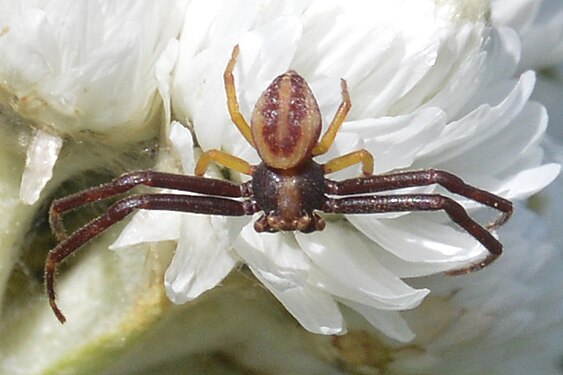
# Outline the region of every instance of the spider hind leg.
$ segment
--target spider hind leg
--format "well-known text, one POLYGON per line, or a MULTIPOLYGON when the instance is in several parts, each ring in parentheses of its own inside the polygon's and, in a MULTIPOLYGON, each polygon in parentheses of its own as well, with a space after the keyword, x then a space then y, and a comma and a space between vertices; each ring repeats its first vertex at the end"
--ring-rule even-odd
POLYGON ((51 308, 60 322, 64 323, 66 318, 57 305, 55 291, 55 277, 57 266, 82 246, 96 236, 123 219, 136 209, 161 210, 185 212, 216 215, 237 216, 252 215, 256 209, 250 201, 238 201, 232 199, 208 196, 196 196, 180 194, 142 194, 144 195, 131 196, 120 200, 109 207, 106 213, 94 219, 67 237, 48 253, 45 265, 45 286, 51 308))
POLYGON ((127 192, 140 185, 149 187, 169 189, 215 196, 232 197, 249 196, 248 184, 239 185, 228 181, 216 179, 162 172, 147 170, 149 171, 137 171, 126 173, 105 184, 78 192, 68 196, 54 200, 51 205, 49 213, 49 221, 53 232, 60 242, 67 238, 66 230, 62 220, 63 214, 88 204, 107 199, 127 192))
POLYGON ((482 269, 491 263, 502 254, 502 245, 487 229, 471 219, 463 207, 452 199, 438 194, 395 194, 397 195, 374 196, 362 196, 338 198, 332 198, 327 201, 325 212, 348 214, 359 214, 414 211, 437 211, 442 210, 458 225, 479 242, 489 251, 489 256, 477 263, 464 268, 450 271, 449 274, 454 275, 464 274, 482 269))
POLYGON ((486 229, 491 230, 497 228, 506 222, 510 217, 513 210, 513 206, 511 202, 501 197, 489 192, 467 184, 461 179, 455 175, 446 171, 434 169, 428 169, 377 175, 367 176, 339 181, 326 180, 325 184, 325 188, 328 194, 341 195, 350 195, 374 193, 404 188, 426 186, 436 184, 455 194, 460 195, 500 211, 501 214, 492 222, 485 226, 486 229))

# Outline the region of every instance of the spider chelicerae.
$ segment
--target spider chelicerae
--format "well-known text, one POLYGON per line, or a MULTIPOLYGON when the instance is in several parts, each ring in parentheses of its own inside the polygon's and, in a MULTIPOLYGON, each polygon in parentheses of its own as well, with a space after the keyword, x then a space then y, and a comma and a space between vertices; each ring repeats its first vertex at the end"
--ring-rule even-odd
POLYGON ((195 176, 175 174, 148 170, 126 173, 108 183, 53 201, 50 210, 50 221, 53 231, 60 243, 48 253, 45 268, 45 285, 51 308, 60 322, 64 323, 66 319, 56 303, 54 287, 56 268, 66 258, 90 240, 137 209, 177 211, 213 215, 240 216, 263 212, 253 225, 257 232, 299 231, 308 233, 325 229, 325 222, 318 212, 343 214, 366 214, 407 211, 432 211, 443 210, 452 220, 476 239, 490 252, 481 262, 448 272, 452 274, 461 274, 479 270, 494 261, 502 252, 502 244, 489 232, 507 221, 512 212, 512 202, 491 193, 466 184, 458 177, 445 171, 432 169, 373 175, 374 162, 371 154, 363 149, 340 156, 320 165, 312 159, 328 151, 351 106, 346 81, 341 81, 343 99, 325 133, 321 136, 321 115, 315 97, 303 77, 291 70, 275 78, 258 99, 249 125, 239 110, 234 81, 233 72, 239 51, 236 45, 224 73, 228 109, 232 120, 244 137, 256 150, 262 161, 259 165, 251 165, 244 160, 216 149, 203 152, 195 168, 195 176), (139 185, 189 192, 198 195, 161 193, 143 194, 125 197, 109 207, 105 212, 68 236, 62 222, 62 215, 81 206, 126 192, 139 185), (451 198, 438 194, 403 194, 375 195, 381 191, 437 184, 451 192, 463 196, 501 211, 499 218, 483 227, 469 217, 465 209, 451 198), (251 177, 250 181, 238 184, 225 180, 203 177, 211 161, 251 177), (340 181, 329 180, 324 176, 356 164, 361 164, 364 176, 340 181))

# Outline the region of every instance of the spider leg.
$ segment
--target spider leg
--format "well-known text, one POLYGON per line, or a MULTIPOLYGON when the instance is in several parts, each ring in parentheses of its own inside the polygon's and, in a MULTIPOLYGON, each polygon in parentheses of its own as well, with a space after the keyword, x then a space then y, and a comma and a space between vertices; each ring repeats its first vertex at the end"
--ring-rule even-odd
POLYGON ((224 166, 228 168, 247 175, 252 175, 252 166, 246 161, 242 159, 225 152, 221 151, 217 149, 212 149, 205 152, 201 155, 195 168, 194 174, 197 176, 203 176, 207 169, 209 165, 212 161, 216 163, 224 166))
POLYGON ((90 203, 106 199, 128 191, 139 185, 177 190, 217 196, 234 197, 248 196, 248 186, 245 184, 239 185, 223 180, 152 171, 137 171, 124 174, 105 184, 70 195, 66 197, 54 200, 50 208, 49 217, 52 230, 59 241, 65 239, 67 235, 62 220, 62 216, 64 213, 90 203))
POLYGON ((384 175, 376 175, 338 181, 326 180, 326 190, 328 194, 343 195, 349 195, 371 193, 411 187, 424 186, 437 184, 443 187, 452 193, 460 195, 501 211, 503 213, 494 221, 485 227, 490 230, 497 228, 506 222, 510 217, 513 211, 513 207, 511 202, 487 191, 479 189, 467 184, 458 177, 446 171, 431 169, 426 170, 402 172, 384 175))
POLYGON ((346 168, 353 165, 361 163, 362 165, 362 171, 364 175, 368 176, 373 174, 374 164, 374 159, 371 153, 365 149, 361 149, 349 153, 330 160, 322 166, 324 174, 332 173, 346 168))
POLYGON ((233 122, 247 141, 254 147, 254 142, 252 136, 250 127, 240 111, 236 91, 234 80, 233 72, 239 52, 239 47, 237 44, 233 49, 231 57, 224 73, 224 80, 227 98, 228 111, 233 122))
POLYGON ((94 237, 123 219, 135 209, 162 210, 176 211, 205 214, 232 216, 241 216, 253 214, 257 210, 250 201, 239 201, 216 197, 183 195, 175 194, 145 194, 125 198, 113 204, 105 213, 91 221, 73 233, 48 253, 45 266, 45 283, 50 305, 59 321, 63 324, 66 320, 56 303, 56 298, 54 289, 56 268, 65 259, 94 237))
POLYGON ((337 111, 326 132, 315 146, 312 151, 312 155, 315 156, 323 154, 327 152, 330 148, 333 143, 337 133, 345 119, 351 107, 351 102, 347 88, 346 80, 342 79, 341 82, 342 97, 342 101, 337 111))
POLYGON ((477 263, 464 268, 458 269, 447 273, 454 275, 463 274, 479 270, 485 267, 499 257, 502 253, 502 244, 486 229, 470 218, 462 206, 450 198, 436 194, 407 194, 403 195, 371 196, 348 197, 336 199, 329 198, 323 211, 331 213, 352 214, 382 213, 389 212, 416 211, 433 211, 444 210, 449 217, 478 241, 491 253, 484 259, 477 263))

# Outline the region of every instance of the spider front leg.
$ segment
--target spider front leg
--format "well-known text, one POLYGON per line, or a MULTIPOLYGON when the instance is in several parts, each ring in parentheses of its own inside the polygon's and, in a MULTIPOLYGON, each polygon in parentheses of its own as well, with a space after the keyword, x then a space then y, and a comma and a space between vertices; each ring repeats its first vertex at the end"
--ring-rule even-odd
POLYGON ((339 181, 326 180, 326 189, 328 194, 341 195, 347 195, 373 193, 404 188, 423 186, 438 184, 451 192, 465 197, 501 211, 501 215, 494 221, 486 226, 487 229, 492 230, 504 224, 510 217, 513 210, 513 206, 511 202, 503 198, 484 190, 479 189, 467 184, 458 177, 446 171, 431 169, 426 170, 402 172, 384 175, 376 175, 339 181))
POLYGON ((205 152, 201 155, 195 168, 194 174, 197 176, 203 176, 211 162, 219 164, 243 174, 252 175, 253 167, 246 161, 240 158, 216 149, 212 149, 205 152))
POLYGON ((124 198, 110 206, 105 214, 101 215, 73 233, 54 248, 48 254, 45 266, 45 280, 46 290, 51 308, 60 322, 63 323, 67 320, 56 304, 56 298, 54 289, 56 268, 65 259, 94 237, 123 219, 135 209, 162 210, 186 212, 215 215, 236 216, 250 215, 257 211, 255 205, 250 201, 239 201, 218 197, 169 194, 146 194, 124 198))
POLYGON ((371 196, 348 197, 337 199, 328 199, 323 212, 346 214, 360 214, 393 212, 416 211, 434 211, 443 210, 457 224, 465 230, 485 247, 490 253, 487 257, 478 263, 467 267, 451 271, 448 273, 454 275, 467 273, 482 269, 499 257, 502 253, 502 244, 486 229, 470 218, 462 206, 450 198, 436 194, 407 194, 403 195, 371 196))
POLYGON ((372 154, 368 151, 364 149, 359 150, 355 151, 349 153, 330 160, 323 165, 323 170, 324 174, 334 173, 335 172, 346 168, 356 164, 362 164, 362 171, 365 176, 369 176, 373 174, 374 164, 374 160, 372 154))
POLYGON ((313 156, 317 156, 326 153, 330 148, 351 107, 351 102, 346 82, 343 78, 341 81, 342 101, 325 133, 315 146, 312 151, 313 156))
POLYGON ((227 104, 229 113, 232 120, 246 140, 254 147, 254 140, 253 140, 250 127, 240 111, 234 80, 233 72, 239 52, 239 47, 237 44, 233 49, 231 57, 224 73, 224 80, 227 97, 227 104))
POLYGON ((137 171, 124 174, 107 183, 94 188, 88 189, 66 197, 54 200, 50 208, 49 219, 53 232, 59 241, 64 240, 67 236, 62 220, 62 215, 67 212, 87 204, 106 199, 126 192, 139 185, 160 188, 170 189, 216 196, 233 197, 237 197, 246 196, 245 185, 238 185, 228 181, 216 179, 199 177, 152 171, 137 171))

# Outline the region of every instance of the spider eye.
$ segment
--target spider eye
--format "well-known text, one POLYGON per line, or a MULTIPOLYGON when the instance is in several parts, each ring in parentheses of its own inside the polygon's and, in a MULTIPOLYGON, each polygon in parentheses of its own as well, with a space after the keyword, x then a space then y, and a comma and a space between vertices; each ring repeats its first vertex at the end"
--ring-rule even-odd
POLYGON ((258 100, 253 113, 251 122, 252 126, 252 134, 256 148, 262 160, 270 167, 281 169, 288 169, 299 165, 311 156, 311 151, 318 141, 321 129, 321 116, 317 102, 310 88, 302 76, 293 71, 288 71, 275 79, 266 89, 258 100))

